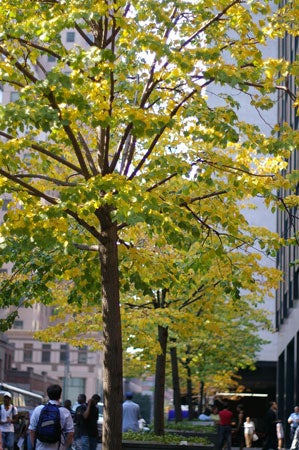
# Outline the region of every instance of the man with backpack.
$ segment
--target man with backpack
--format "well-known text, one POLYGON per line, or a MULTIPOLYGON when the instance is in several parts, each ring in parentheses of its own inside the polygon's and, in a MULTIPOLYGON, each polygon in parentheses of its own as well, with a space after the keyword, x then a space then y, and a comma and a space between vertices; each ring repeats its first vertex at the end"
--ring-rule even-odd
POLYGON ((47 392, 50 401, 45 405, 40 405, 35 408, 30 419, 29 429, 31 442, 33 446, 36 450, 61 450, 68 449, 72 443, 74 434, 74 426, 72 417, 70 412, 67 408, 60 406, 60 401, 62 390, 60 386, 55 384, 48 387, 47 392))

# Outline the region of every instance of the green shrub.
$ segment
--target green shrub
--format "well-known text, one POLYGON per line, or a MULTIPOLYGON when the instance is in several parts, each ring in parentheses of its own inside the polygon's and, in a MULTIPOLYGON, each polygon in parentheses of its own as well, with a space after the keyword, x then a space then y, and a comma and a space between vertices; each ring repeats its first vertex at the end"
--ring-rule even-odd
POLYGON ((132 441, 151 442, 164 443, 168 444, 175 443, 173 444, 179 443, 182 441, 188 441, 188 443, 194 443, 202 445, 211 445, 211 442, 207 438, 203 437, 188 437, 177 434, 170 433, 166 433, 162 436, 158 436, 151 432, 138 433, 134 432, 125 432, 122 436, 123 441, 124 440, 132 441))
POLYGON ((184 421, 176 422, 172 421, 166 423, 165 428, 171 430, 175 430, 192 431, 204 433, 216 433, 217 431, 215 426, 213 425, 204 425, 198 424, 194 421, 190 422, 191 421, 182 420, 184 421))

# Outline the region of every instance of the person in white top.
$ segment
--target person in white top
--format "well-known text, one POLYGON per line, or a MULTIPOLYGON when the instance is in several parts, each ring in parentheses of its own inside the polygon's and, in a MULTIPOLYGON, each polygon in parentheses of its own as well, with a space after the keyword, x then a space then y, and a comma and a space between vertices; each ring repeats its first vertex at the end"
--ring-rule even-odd
POLYGON ((290 414, 290 415, 288 418, 288 422, 290 425, 290 440, 292 441, 294 437, 297 427, 298 429, 299 423, 299 407, 297 406, 294 407, 294 412, 290 414))
POLYGON ((70 412, 67 408, 60 406, 60 400, 62 392, 61 386, 55 384, 48 387, 47 392, 49 399, 49 403, 59 405, 60 421, 62 433, 61 436, 61 442, 52 443, 46 442, 42 442, 36 439, 36 431, 39 418, 41 412, 45 405, 40 405, 35 408, 32 414, 30 419, 29 430, 30 435, 31 443, 34 449, 39 450, 64 450, 69 448, 73 441, 74 431, 74 425, 72 417, 70 412))
POLYGON ((1 405, 0 424, 0 431, 2 435, 2 443, 3 449, 7 448, 9 450, 14 450, 14 424, 16 421, 18 412, 16 407, 11 404, 12 397, 9 392, 5 392, 3 396, 3 404, 1 405))
POLYGON ((253 421, 252 421, 250 417, 246 417, 246 421, 244 423, 244 432, 245 444, 247 448, 251 448, 252 446, 253 439, 253 435, 255 431, 255 425, 253 421))

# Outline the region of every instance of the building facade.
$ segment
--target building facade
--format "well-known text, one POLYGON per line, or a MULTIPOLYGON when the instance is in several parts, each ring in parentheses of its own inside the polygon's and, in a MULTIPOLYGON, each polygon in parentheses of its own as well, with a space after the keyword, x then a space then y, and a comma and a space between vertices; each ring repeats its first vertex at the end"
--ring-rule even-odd
POLYGON ((4 333, 0 333, 0 381, 5 380, 5 376, 7 372, 11 369, 13 360, 14 352, 14 348, 12 344, 10 343, 8 338, 4 333))
POLYGON ((42 342, 35 339, 32 332, 29 327, 22 329, 18 328, 20 322, 26 323, 26 315, 30 315, 30 310, 21 311, 20 318, 15 321, 13 328, 6 333, 9 341, 14 347, 14 356, 12 366, 13 369, 22 372, 28 371, 28 367, 32 368, 35 374, 41 374, 46 373, 50 378, 58 380, 62 386, 64 399, 69 398, 74 403, 77 399, 78 394, 85 393, 89 399, 95 393, 102 394, 102 354, 100 351, 94 352, 90 351, 87 346, 79 347, 72 347, 65 343, 55 342, 42 342))
MULTIPOLYGON (((278 357, 277 392, 279 411, 279 416, 286 422, 289 415, 293 410, 295 405, 299 405, 299 262, 299 241, 297 237, 296 245, 282 248, 277 255, 277 266, 284 272, 284 278, 277 291, 276 300, 276 328, 278 337, 277 352, 278 357)), ((298 207, 287 210, 279 210, 277 217, 277 229, 281 236, 287 238, 298 236, 299 224, 298 207)), ((278 118, 280 123, 286 122, 295 130, 299 130, 299 119, 297 110, 294 106, 292 96, 280 93, 279 97, 278 118)), ((299 40, 298 36, 285 35, 279 42, 279 57, 292 62, 298 60, 299 40)), ((299 169, 299 150, 294 150, 289 160, 288 172, 299 169)), ((298 96, 298 89, 295 78, 289 77, 288 82, 288 87, 293 94, 298 96)), ((291 193, 282 189, 277 194, 282 198, 291 193)), ((299 196, 299 183, 295 192, 299 196)))

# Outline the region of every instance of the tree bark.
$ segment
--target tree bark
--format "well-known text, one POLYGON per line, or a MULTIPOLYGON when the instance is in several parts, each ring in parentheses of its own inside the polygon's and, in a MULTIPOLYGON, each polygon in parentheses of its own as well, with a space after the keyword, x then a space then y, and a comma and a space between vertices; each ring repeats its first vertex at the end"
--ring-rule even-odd
POLYGON ((118 253, 117 244, 117 232, 116 225, 111 222, 111 225, 102 231, 102 242, 99 247, 99 254, 101 267, 102 283, 102 305, 103 327, 103 377, 104 417, 102 441, 102 450, 121 450, 122 446, 122 410, 123 392, 122 381, 123 377, 122 364, 122 340, 119 289, 118 253))
POLYGON ((187 394, 188 412, 188 420, 193 420, 194 418, 194 409, 192 399, 192 386, 191 371, 189 365, 187 367, 187 374, 188 372, 187 379, 187 394))
POLYGON ((158 338, 161 348, 161 354, 157 356, 156 361, 155 383, 154 402, 154 433, 157 435, 164 435, 164 404, 165 382, 166 355, 168 334, 168 328, 163 327, 159 325, 158 328, 158 338))
MULTIPOLYGON (((190 361, 188 356, 187 356, 186 361, 187 381, 187 394, 188 414, 188 420, 193 420, 194 418, 194 411, 192 395, 192 376, 191 369, 189 363, 190 361)), ((187 355, 190 353, 190 349, 188 345, 186 352, 187 355)))
POLYGON ((203 403, 204 391, 204 383, 202 380, 200 383, 200 397, 199 410, 198 412, 199 414, 203 412, 203 407, 204 401, 203 403))
POLYGON ((178 367, 178 363, 176 347, 171 347, 170 350, 171 359, 172 371, 173 393, 174 400, 175 416, 175 421, 177 422, 182 421, 182 411, 181 406, 180 389, 179 374, 178 367))

